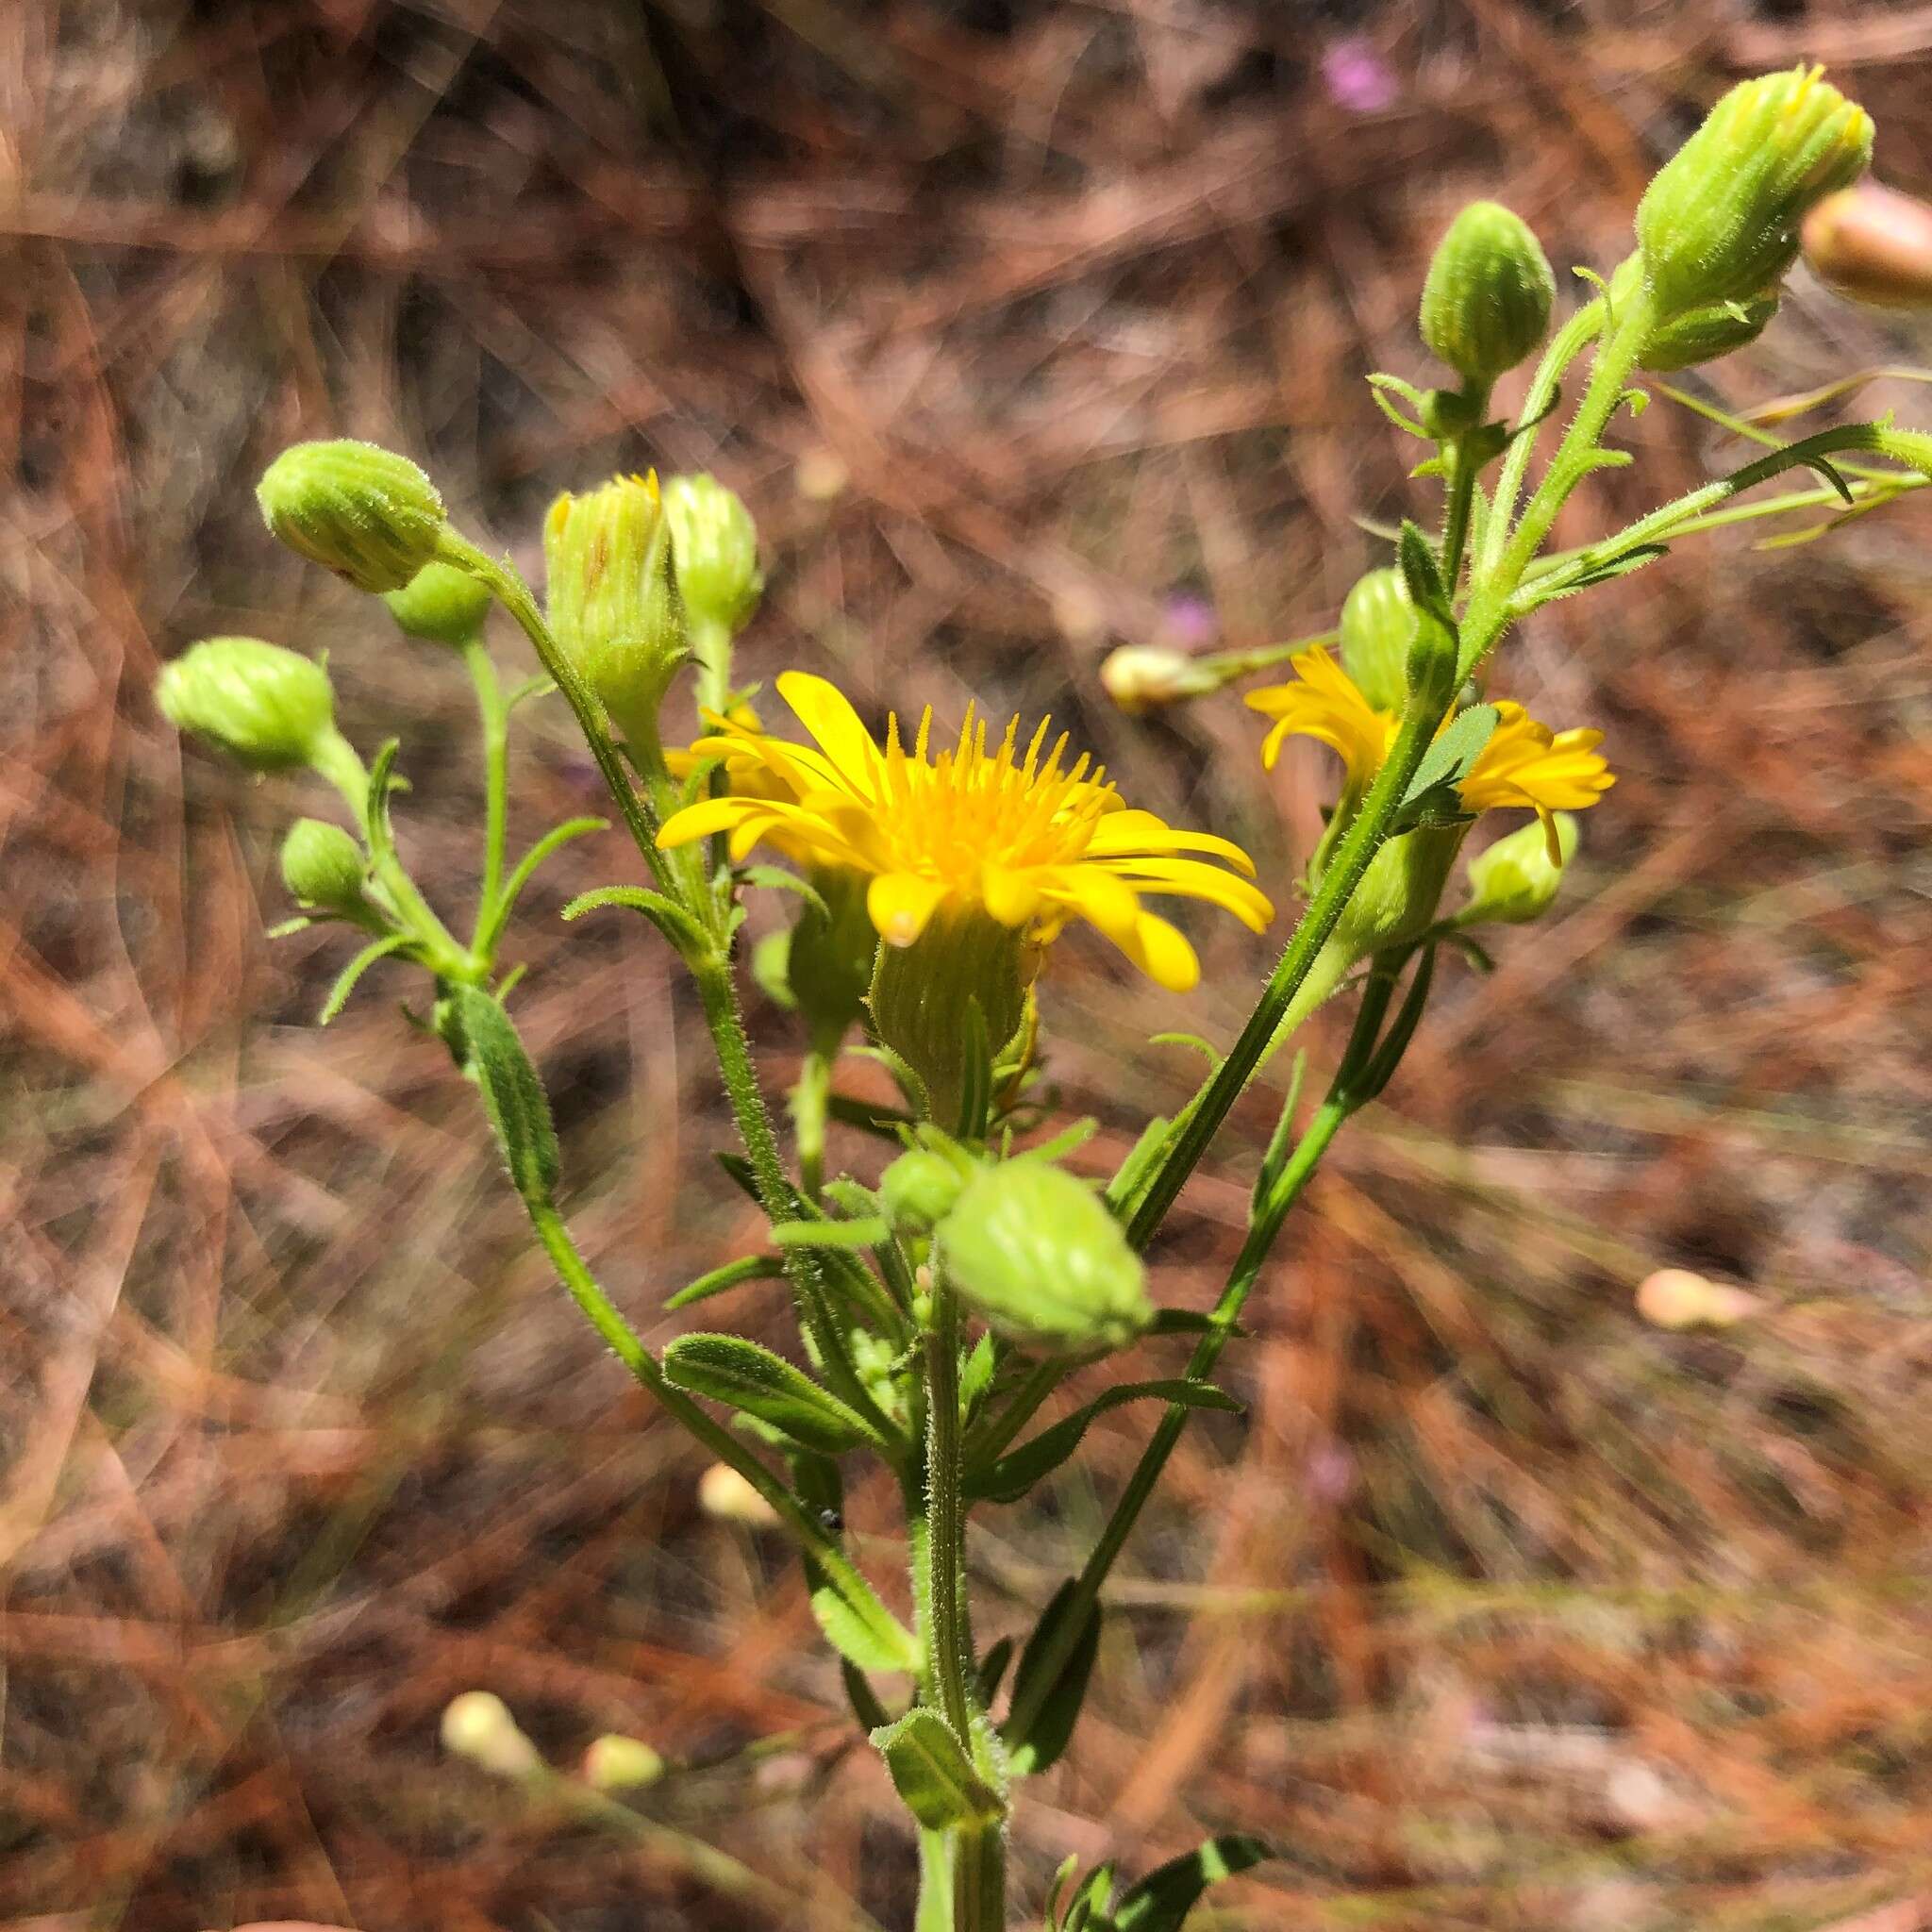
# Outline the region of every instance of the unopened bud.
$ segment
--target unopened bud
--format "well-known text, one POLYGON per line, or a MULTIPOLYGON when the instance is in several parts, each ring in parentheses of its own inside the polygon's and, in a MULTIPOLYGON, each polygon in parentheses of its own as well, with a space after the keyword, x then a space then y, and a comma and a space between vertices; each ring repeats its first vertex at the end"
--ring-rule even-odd
POLYGON ((662 1777, 665 1768, 661 1756, 642 1740, 620 1734, 606 1734, 594 1740, 585 1752, 581 1769, 582 1777, 592 1789, 607 1791, 633 1790, 652 1785, 662 1777))
POLYGON ((340 440, 295 444, 272 462, 258 487, 258 500, 270 531, 283 543, 371 593, 402 590, 434 556, 447 519, 442 500, 425 473, 406 458, 369 442, 340 440))
POLYGON ((310 818, 300 818, 291 826, 280 851, 280 867, 283 880, 291 895, 302 905, 345 913, 360 911, 364 906, 365 858, 356 841, 339 825, 310 818))
POLYGON ((440 1731, 445 1750, 502 1777, 520 1778, 541 1770, 543 1762, 533 1742, 521 1731, 502 1699, 491 1691, 474 1690, 459 1694, 444 1708, 440 1731))
POLYGON ((411 637, 458 647, 468 644, 480 635, 492 600, 490 591, 479 580, 454 565, 434 560, 425 565, 404 589, 385 592, 384 601, 399 628, 411 637))
POLYGON ((677 587, 693 624, 716 625, 734 636, 757 610, 763 588, 755 523, 740 496, 708 474, 673 475, 663 486, 663 512, 669 524, 677 587))
POLYGON ((879 1181, 879 1198, 893 1230, 914 1235, 926 1235, 952 1210, 972 1174, 970 1166, 933 1148, 916 1147, 900 1156, 887 1167, 879 1181))
POLYGON ((970 1089, 979 1071, 972 1062, 977 1046, 965 1024, 970 1003, 976 1004, 984 1027, 984 1044, 995 1059, 1024 1021, 1026 991, 1039 962, 1040 949, 1023 930, 1006 926, 979 909, 951 910, 943 908, 924 925, 899 938, 889 920, 877 950, 868 1004, 877 1040, 908 1065, 924 1089, 928 1119, 947 1131, 979 1132, 979 1124, 960 1121, 970 1089))
POLYGON ((699 1479, 698 1501, 703 1511, 716 1520, 735 1523, 747 1527, 764 1527, 775 1524, 780 1520, 772 1505, 744 1475, 729 1465, 722 1462, 710 1465, 699 1479))
POLYGON ((862 1012, 873 979, 879 941, 866 908, 866 877, 847 867, 810 866, 808 877, 820 895, 820 904, 805 902, 790 933, 786 962, 786 983, 791 998, 808 1022, 816 1047, 831 1053, 862 1012))
POLYGON ((1021 1157, 984 1170, 969 1183, 937 1230, 947 1274, 970 1306, 997 1330, 1021 1342, 1058 1353, 1080 1353, 1121 1346, 1146 1328, 1155 1314, 1146 1297, 1143 1268, 1116 1219, 1091 1186, 1046 1161, 1021 1157))
POLYGON ((1536 237, 1520 217, 1495 202, 1479 201, 1463 208, 1437 247, 1425 278, 1419 317, 1421 335, 1429 351, 1473 384, 1488 384, 1524 359, 1539 346, 1548 327, 1556 288, 1550 265, 1536 237))
POLYGON ((655 475, 645 477, 621 476, 583 495, 561 494, 551 507, 544 526, 547 616, 558 644, 627 736, 655 744, 657 714, 666 689, 684 656, 683 626, 669 572, 669 535, 655 475))
POLYGON ((1454 918, 1458 928, 1490 923, 1521 924, 1535 920, 1553 904, 1578 842, 1578 822, 1572 813, 1553 813, 1561 862, 1552 863, 1544 826, 1534 821, 1492 843, 1470 860, 1468 868, 1469 901, 1454 918))
POLYGON ((1100 666, 1100 680, 1108 696, 1123 712, 1135 716, 1217 690, 1220 681, 1211 670, 1181 652, 1161 646, 1124 645, 1113 650, 1100 666))
POLYGON ((1407 694, 1408 656, 1416 634, 1416 614, 1400 571, 1391 566, 1371 571, 1358 579, 1345 597, 1340 616, 1340 651, 1344 668, 1369 703, 1379 711, 1400 711, 1407 694))
POLYGON ((1655 176, 1639 205, 1635 223, 1647 283, 1660 317, 1768 294, 1796 258, 1804 217, 1824 197, 1856 182, 1870 162, 1874 131, 1870 115, 1821 78, 1822 69, 1802 67, 1740 83, 1720 99, 1698 129, 1655 176))
POLYGON ((1762 1300, 1747 1291, 1715 1282, 1690 1271, 1673 1268, 1654 1272, 1640 1284, 1634 1296, 1639 1314, 1652 1324, 1674 1332, 1700 1326, 1725 1328, 1763 1309, 1762 1300))
POLYGON ((308 763, 333 730, 333 692, 323 666, 293 651, 254 638, 225 637, 199 641, 162 670, 155 690, 160 710, 177 728, 210 739, 238 759, 258 771, 284 770, 308 763))
POLYGON ((1822 200, 1805 220, 1802 230, 1803 252, 1809 266, 1836 292, 1860 302, 1884 308, 1917 308, 1932 307, 1932 206, 1868 179, 1822 200))

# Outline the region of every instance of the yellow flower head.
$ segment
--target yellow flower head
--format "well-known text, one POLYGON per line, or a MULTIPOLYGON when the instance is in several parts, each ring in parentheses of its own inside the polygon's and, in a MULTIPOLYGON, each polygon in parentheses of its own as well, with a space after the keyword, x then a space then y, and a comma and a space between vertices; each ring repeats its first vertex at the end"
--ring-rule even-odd
POLYGON ((713 733, 692 746, 694 756, 723 758, 732 795, 697 802, 675 813, 659 831, 661 847, 727 832, 734 858, 767 840, 792 856, 864 874, 871 922, 888 945, 908 948, 942 911, 983 912, 999 924, 1044 944, 1076 916, 1090 922, 1163 988, 1186 991, 1199 979, 1198 959, 1182 933, 1141 905, 1142 892, 1195 897, 1219 905, 1258 932, 1273 916, 1273 905, 1246 878, 1189 854, 1207 854, 1251 876, 1254 867, 1241 848, 1213 835, 1172 829, 1151 812, 1128 808, 1085 755, 1066 765, 1067 737, 1047 746, 1044 722, 1022 751, 1015 719, 996 744, 970 711, 955 748, 931 753, 929 708, 908 752, 893 718, 881 749, 842 694, 824 679, 792 671, 777 679, 778 691, 816 743, 805 745, 773 737, 738 718, 712 718, 713 733))
MULTIPOLYGON (((1596 748, 1604 734, 1591 728, 1555 732, 1530 716, 1519 703, 1497 701, 1498 722, 1491 739, 1457 786, 1464 808, 1474 814, 1492 808, 1534 810, 1543 825, 1554 861, 1558 863, 1555 810, 1580 810, 1594 805, 1616 780, 1596 748)), ((1255 691, 1246 696, 1249 707, 1276 721, 1262 745, 1263 765, 1272 771, 1287 737, 1309 736, 1336 750, 1343 759, 1351 790, 1367 789, 1397 735, 1397 713, 1375 708, 1325 649, 1318 647, 1293 657, 1294 682, 1255 691)))

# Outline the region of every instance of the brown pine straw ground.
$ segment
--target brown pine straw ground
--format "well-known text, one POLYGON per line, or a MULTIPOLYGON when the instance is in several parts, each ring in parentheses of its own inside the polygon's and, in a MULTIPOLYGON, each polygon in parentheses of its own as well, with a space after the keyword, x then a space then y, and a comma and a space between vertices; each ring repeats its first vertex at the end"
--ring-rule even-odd
MULTIPOLYGON (((199 634, 247 630, 330 655, 353 736, 403 735, 405 848, 446 907, 473 881, 476 795, 462 680, 260 532, 250 486, 290 439, 360 432, 428 460, 465 525, 534 563, 547 497, 624 466, 715 467, 756 508, 772 578, 748 667, 826 669, 865 703, 1051 710, 1104 753, 1135 800, 1245 840, 1278 884, 1309 843, 1328 769, 1312 750, 1266 780, 1237 701, 1136 725, 1098 695, 1098 660, 1121 639, 1256 643, 1318 629, 1379 546, 1356 525, 1426 504, 1359 378, 1378 366, 1427 380, 1410 318, 1428 246, 1462 197, 1497 192, 1534 221, 1558 265, 1611 266, 1654 159, 1735 75, 1813 55, 1876 113, 1884 178, 1932 187, 1932 8, 1455 0, 1375 10, 1192 0, 668 0, 662 5, 36 0, 2 9, 0 436, 8 459, 0 894, 3 1727, 0 1924, 184 1932, 288 1917, 393 1932, 906 1924, 912 1859, 881 1765, 855 1738, 783 1549, 698 1513, 699 1457, 631 1389, 554 1290, 441 1051, 403 1025, 387 967, 326 1033, 309 1020, 348 946, 325 930, 270 945, 278 830, 313 786, 254 783, 162 729, 149 699, 157 665, 199 634), (439 1752, 441 1705, 475 1685, 498 1690, 559 1765, 606 1729, 646 1736, 678 1767, 624 1831, 516 1795, 439 1752), (707 1879, 705 1845, 753 1875, 707 1879)), ((1913 1931, 1932 1922, 1931 1301, 1928 1296, 1932 522, 1909 504, 1807 547, 1758 553, 1736 531, 1535 622, 1507 647, 1499 684, 1557 723, 1600 722, 1619 770, 1558 918, 1501 939, 1492 979, 1457 966, 1387 1103, 1349 1129, 1291 1226, 1224 1373, 1248 1414, 1195 1425, 1119 1573, 1090 1716, 1069 1760, 1023 1794, 1015 1913, 1067 1851, 1142 1869, 1222 1827, 1263 1831, 1283 1857, 1216 1894, 1202 1925, 1913 1931), (1633 1312, 1633 1285, 1672 1263, 1755 1291, 1764 1312, 1718 1337, 1665 1334, 1633 1312)), ((567 894, 636 871, 616 834, 572 848, 525 902, 518 1008, 558 1101, 579 1239, 654 1344, 664 1295, 758 1234, 708 1156, 727 1140, 691 1003, 641 922, 555 920, 567 894)), ((1075 939, 1058 948, 1045 1005, 1065 1114, 1097 1113, 1096 1172, 1195 1075, 1165 1027, 1231 1038, 1272 954, 1224 921, 1200 920, 1205 987, 1174 1002, 1075 939)), ((1080 1556, 1151 1423, 1127 1409, 1031 1505, 975 1524, 984 1637, 1018 1625, 1080 1556)), ((1769 340, 1686 387, 1741 408, 1867 366, 1929 360, 1925 325, 1849 310, 1801 275, 1769 340)), ((1205 1307, 1231 1257, 1272 1095, 1241 1108, 1159 1251, 1160 1298, 1205 1307)), ((1573 506, 1571 541, 1736 459, 1740 447, 1660 396, 1628 435, 1643 459, 1573 506)), ((514 769, 519 836, 593 804, 592 774, 555 702, 528 712, 514 769)), ((854 1545, 888 1574, 890 1499, 876 1483, 852 1500, 854 1545)), ((792 1024, 755 1005, 774 1091, 797 1063, 792 1024)), ((1932 420, 1932 391, 1887 378, 1855 404, 1932 420)), ((777 1300, 747 1290, 741 1319, 778 1340, 777 1300)))

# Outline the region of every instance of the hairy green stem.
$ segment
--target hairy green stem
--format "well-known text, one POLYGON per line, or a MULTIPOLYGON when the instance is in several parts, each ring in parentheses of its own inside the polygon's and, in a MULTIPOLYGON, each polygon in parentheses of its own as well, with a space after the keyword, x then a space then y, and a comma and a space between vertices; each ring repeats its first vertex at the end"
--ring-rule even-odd
POLYGON ((963 1599, 965 1524, 959 1410, 958 1357, 960 1324, 957 1293, 939 1272, 931 1294, 932 1312, 924 1343, 927 1392, 926 1516, 930 1540, 925 1613, 921 1620, 927 1673, 939 1708, 969 1757, 974 1755, 974 1701, 969 1682, 973 1669, 963 1599))
POLYGON ((743 1476, 776 1512, 791 1534, 854 1610, 892 1642, 911 1653, 914 1641, 880 1601, 816 1516, 749 1449, 741 1439, 714 1420, 691 1396, 672 1384, 656 1359, 603 1291, 581 1257, 555 1204, 545 1198, 524 1198, 532 1227, 573 1299, 618 1360, 657 1401, 710 1452, 743 1476))
MULTIPOLYGON (((1186 1370, 1186 1379, 1204 1382, 1211 1375, 1285 1222, 1341 1124, 1384 1083, 1392 1068, 1376 1066, 1376 1048, 1395 984, 1409 949, 1400 948, 1379 957, 1368 982, 1351 1036, 1326 1096, 1276 1174, 1268 1176, 1275 1153, 1272 1145, 1252 1208, 1247 1237, 1186 1370)), ((1033 1691, 1026 1700, 1016 1699, 1004 1725, 1008 1736, 1024 1737, 1038 1717, 1040 1705, 1059 1678, 1104 1584, 1157 1485, 1191 1413, 1179 1404, 1166 1409, 1075 1583, 1073 1597, 1059 1620, 1057 1637, 1032 1675, 1033 1691)), ((1298 1076, 1284 1106, 1276 1141, 1288 1132, 1300 1082, 1298 1076)), ((1426 984, 1418 986, 1418 999, 1426 999, 1426 984)), ((1406 1038, 1393 1045, 1398 1057, 1406 1038)))
POLYGON ((1537 426, 1555 405, 1563 373, 1604 328, 1607 308, 1601 296, 1581 308, 1548 344, 1525 395, 1515 434, 1506 453, 1498 476, 1483 541, 1474 566, 1478 579, 1493 572, 1501 558, 1537 440, 1537 426))
POLYGON ((603 708, 555 640, 529 589, 507 559, 499 561, 446 527, 438 549, 441 559, 460 568, 485 585, 525 631, 546 675, 554 680, 573 710, 600 772, 649 871, 660 886, 666 883, 665 865, 656 843, 657 825, 651 806, 632 783, 624 760, 606 724, 603 708))
MULTIPOLYGON (((1583 396, 1548 467, 1497 558, 1479 564, 1461 627, 1459 672, 1465 678, 1480 666, 1512 619, 1511 599, 1563 505, 1584 478, 1602 463, 1601 438, 1620 404, 1652 330, 1654 318, 1649 295, 1641 287, 1624 299, 1609 334, 1599 349, 1583 396)), ((1499 499, 1491 525, 1503 524, 1507 514, 1499 499)))
MULTIPOLYGON (((397 918, 413 931, 424 964, 440 979, 462 981, 479 980, 482 970, 474 953, 462 946, 431 907, 394 851, 388 848, 370 851, 371 873, 397 918)), ((340 732, 330 731, 316 747, 312 758, 313 768, 339 790, 359 827, 367 824, 370 774, 359 756, 340 732)))
POLYGON ((486 821, 484 867, 471 951, 488 961, 485 937, 497 924, 497 905, 502 887, 506 847, 508 715, 495 668, 480 635, 464 645, 462 655, 475 692, 485 758, 486 821))
POLYGON ((1189 1108, 1178 1117, 1147 1186, 1134 1208, 1125 1231, 1135 1248, 1145 1247, 1275 1037, 1281 1024, 1391 827, 1413 776, 1448 708, 1451 694, 1412 694, 1404 708, 1395 740, 1239 1039, 1189 1108))
MULTIPOLYGON (((759 1202, 769 1221, 775 1224, 792 1219, 791 1193, 773 1124, 758 1079, 737 999, 728 957, 715 952, 690 961, 731 1110, 749 1160, 759 1202)), ((832 1311, 820 1263, 808 1249, 788 1249, 784 1261, 802 1324, 806 1327, 824 1371, 841 1397, 875 1426, 885 1441, 902 1440, 902 1431, 885 1415, 853 1366, 845 1341, 832 1311)))
POLYGON ((1441 548, 1441 579, 1453 602, 1460 575, 1479 471, 1474 441, 1487 416, 1491 387, 1487 382, 1473 385, 1462 397, 1472 416, 1472 427, 1453 437, 1447 452, 1448 471, 1444 524, 1441 548))

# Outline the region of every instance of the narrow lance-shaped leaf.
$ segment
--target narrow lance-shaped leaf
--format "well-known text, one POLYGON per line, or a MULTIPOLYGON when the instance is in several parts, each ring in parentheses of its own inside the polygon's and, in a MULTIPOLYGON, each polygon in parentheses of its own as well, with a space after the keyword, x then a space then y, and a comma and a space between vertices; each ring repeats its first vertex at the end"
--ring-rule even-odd
POLYGON ((476 1080, 513 1185, 526 1201, 549 1201, 560 1174, 560 1158, 547 1102, 541 1082, 506 1011, 494 997, 473 986, 458 985, 451 995, 461 1034, 467 1071, 476 1080))
POLYGON ((936 1711, 919 1706, 894 1723, 872 1732, 872 1740, 886 1759, 895 1788, 918 1823, 931 1830, 991 1823, 1001 1815, 1000 1798, 978 1777, 956 1735, 936 1711))
MULTIPOLYGON (((1015 1775, 1030 1775, 1046 1770, 1063 1754, 1077 1720, 1097 1655, 1101 1625, 1101 1611, 1097 1603, 1088 1606, 1077 1640, 1053 1684, 1040 1698, 1037 1715, 1024 1736, 1013 1735, 1010 1718, 1004 1733, 1011 1753, 1010 1766, 1015 1775)), ((1031 1703, 1047 1657, 1060 1628, 1072 1613, 1076 1584, 1071 1578, 1064 1582, 1043 1611, 1022 1654, 1013 1684, 1014 1710, 1031 1703)))
POLYGON ((1170 1379, 1119 1385, 987 1467, 966 1473, 965 1492, 969 1498, 1006 1503, 1019 1500, 1042 1478, 1065 1462, 1077 1447, 1088 1426, 1098 1415, 1130 1402, 1151 1399, 1190 1407, 1239 1412, 1240 1403, 1208 1382, 1170 1379))
POLYGON ((743 1338, 721 1334, 699 1334, 678 1338, 663 1353, 664 1373, 678 1386, 752 1415, 805 1447, 833 1456, 879 1440, 858 1414, 784 1358, 743 1338))
POLYGON ((1227 1834, 1208 1840, 1194 1852, 1160 1867, 1129 1889, 1112 1911, 1112 1924, 1117 1932, 1179 1932, 1187 1915, 1209 1886, 1276 1856, 1265 1841, 1245 1834, 1227 1834))

